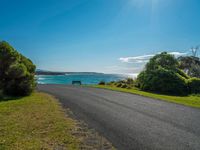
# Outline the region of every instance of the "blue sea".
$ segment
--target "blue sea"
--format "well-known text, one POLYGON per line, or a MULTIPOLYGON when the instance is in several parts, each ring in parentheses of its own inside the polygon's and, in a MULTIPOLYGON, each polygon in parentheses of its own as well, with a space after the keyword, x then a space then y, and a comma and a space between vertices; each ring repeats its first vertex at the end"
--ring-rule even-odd
POLYGON ((112 81, 116 81, 125 79, 129 77, 134 77, 130 75, 113 74, 109 74, 93 73, 68 73, 70 74, 60 75, 37 75, 36 77, 38 84, 72 84, 72 81, 81 81, 82 83, 87 85, 88 84, 92 85, 93 84, 97 84, 101 81, 108 82, 112 81))

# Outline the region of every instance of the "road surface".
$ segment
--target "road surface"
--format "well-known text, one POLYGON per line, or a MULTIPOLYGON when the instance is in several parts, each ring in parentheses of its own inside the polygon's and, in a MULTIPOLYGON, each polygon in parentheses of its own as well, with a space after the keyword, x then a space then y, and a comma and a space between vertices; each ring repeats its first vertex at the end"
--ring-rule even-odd
POLYGON ((131 94, 102 89, 75 86, 59 85, 38 85, 38 90, 52 94, 58 98, 62 104, 64 108, 70 108, 78 119, 84 120, 90 127, 94 128, 114 144, 115 147, 120 150, 155 150, 159 149, 168 150, 200 150, 200 109, 193 108, 185 106, 144 97, 131 94))

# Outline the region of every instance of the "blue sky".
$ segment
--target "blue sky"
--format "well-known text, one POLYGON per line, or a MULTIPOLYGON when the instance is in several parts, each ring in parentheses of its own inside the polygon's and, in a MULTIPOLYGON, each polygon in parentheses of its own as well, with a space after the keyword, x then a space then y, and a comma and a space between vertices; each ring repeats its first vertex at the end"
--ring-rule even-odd
POLYGON ((8 42, 16 48, 21 53, 33 60, 37 67, 41 69, 57 71, 89 71, 113 73, 135 73, 139 72, 150 57, 162 51, 167 51, 177 55, 183 55, 188 52, 190 47, 200 44, 200 0, 0 0, 1 9, 0 10, 0 40, 4 40, 8 42))

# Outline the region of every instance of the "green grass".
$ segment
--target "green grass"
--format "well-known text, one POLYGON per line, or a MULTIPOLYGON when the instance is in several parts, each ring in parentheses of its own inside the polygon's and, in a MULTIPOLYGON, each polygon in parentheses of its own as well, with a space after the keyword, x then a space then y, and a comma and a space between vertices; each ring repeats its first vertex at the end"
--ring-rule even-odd
POLYGON ((181 96, 173 96, 157 94, 148 92, 142 91, 136 88, 130 89, 120 88, 112 86, 106 85, 95 85, 91 87, 101 88, 117 91, 130 93, 139 95, 152 98, 160 100, 162 100, 175 103, 193 107, 200 108, 200 96, 198 95, 181 96))
POLYGON ((66 115, 59 104, 57 100, 55 100, 52 96, 42 93, 34 93, 30 96, 26 97, 8 101, 1 101, 0 104, 0 150, 27 150, 31 149, 35 150, 44 149, 61 149, 74 150, 79 149, 79 143, 78 139, 73 136, 71 132, 75 127, 75 121, 66 115))

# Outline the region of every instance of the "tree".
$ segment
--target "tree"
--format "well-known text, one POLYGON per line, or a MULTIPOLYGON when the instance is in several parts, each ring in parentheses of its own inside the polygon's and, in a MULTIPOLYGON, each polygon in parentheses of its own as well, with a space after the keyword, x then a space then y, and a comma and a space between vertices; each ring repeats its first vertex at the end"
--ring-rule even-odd
POLYGON ((200 92, 200 79, 198 78, 192 78, 188 80, 188 82, 189 92, 193 94, 199 94, 200 92))
POLYGON ((164 51, 163 53, 156 55, 152 58, 150 60, 146 65, 145 70, 139 74, 137 79, 138 87, 142 89, 142 90, 158 92, 159 93, 169 94, 178 95, 184 95, 188 93, 188 90, 186 81, 188 77, 185 73, 178 69, 178 62, 176 58, 172 55, 168 54, 164 51))
POLYGON ((160 54, 156 55, 152 58, 150 60, 146 65, 146 70, 149 71, 157 69, 160 67, 165 68, 163 69, 176 70, 177 66, 178 66, 178 62, 174 56, 167 53, 168 52, 163 52, 160 54))
POLYGON ((196 77, 200 78, 200 59, 197 57, 191 56, 187 56, 183 57, 184 56, 178 58, 179 64, 179 68, 183 70, 186 74, 192 77, 196 77))
POLYGON ((2 41, 1 43, 0 41, 0 88, 3 92, 3 93, 7 95, 18 96, 22 96, 30 94, 33 90, 36 84, 35 81, 34 77, 35 73, 35 66, 32 62, 32 61, 16 51, 15 49, 6 42, 2 41))

